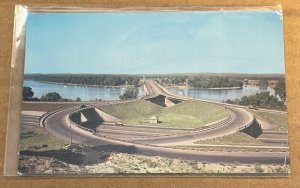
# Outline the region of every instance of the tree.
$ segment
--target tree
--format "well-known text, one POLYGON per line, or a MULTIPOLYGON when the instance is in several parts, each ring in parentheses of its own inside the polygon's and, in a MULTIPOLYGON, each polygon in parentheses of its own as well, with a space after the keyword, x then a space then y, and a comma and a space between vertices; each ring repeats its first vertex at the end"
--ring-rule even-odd
POLYGON ((285 82, 281 81, 280 80, 274 89, 275 91, 276 96, 277 94, 284 102, 286 99, 286 89, 285 82))
MULTIPOLYGON (((267 107, 278 108, 282 108, 284 107, 284 103, 278 100, 277 97, 274 96, 269 94, 269 92, 260 92, 262 93, 258 93, 251 95, 247 96, 243 96, 240 100, 236 100, 232 103, 245 106, 252 105, 260 107, 267 107)), ((225 101, 228 103, 229 103, 233 102, 230 100, 225 101)))
POLYGON ((258 86, 267 86, 268 85, 268 81, 264 79, 263 79, 258 82, 258 86))
POLYGON ((124 93, 125 94, 120 95, 120 97, 119 97, 121 100, 133 98, 136 98, 138 93, 137 88, 133 87, 127 87, 124 93))
POLYGON ((141 78, 141 76, 128 75, 114 75, 94 74, 26 74, 24 79, 30 79, 38 81, 42 81, 60 83, 65 83, 78 84, 89 85, 110 86, 118 86, 123 85, 127 82, 133 85, 138 85, 138 83, 141 78))
POLYGON ((58 94, 60 93, 54 92, 49 92, 51 93, 47 93, 47 94, 42 96, 40 100, 43 101, 47 101, 54 102, 59 101, 63 98, 58 94))
POLYGON ((28 87, 24 86, 23 89, 23 99, 24 101, 28 101, 31 100, 34 95, 34 92, 33 92, 31 87, 28 87))
POLYGON ((81 100, 81 98, 77 97, 76 100, 78 102, 82 101, 81 100))

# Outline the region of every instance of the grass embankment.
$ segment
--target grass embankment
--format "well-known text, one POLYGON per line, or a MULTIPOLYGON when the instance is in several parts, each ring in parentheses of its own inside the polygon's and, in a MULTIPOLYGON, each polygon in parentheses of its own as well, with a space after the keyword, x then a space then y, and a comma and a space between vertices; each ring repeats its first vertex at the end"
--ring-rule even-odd
POLYGON ((287 119, 287 114, 283 114, 277 113, 266 112, 260 111, 250 110, 251 113, 258 118, 267 123, 272 125, 276 126, 275 130, 288 130, 287 119))
POLYGON ((257 139, 254 138, 244 133, 240 132, 236 132, 236 133, 231 134, 216 138, 204 140, 198 141, 194 143, 199 144, 204 144, 221 145, 262 145, 263 143, 257 139))
POLYGON ((30 150, 33 151, 39 151, 54 150, 58 150, 60 149, 68 143, 58 140, 58 139, 51 135, 43 128, 35 126, 22 126, 21 128, 20 147, 20 151, 30 150))
POLYGON ((142 125, 155 126, 165 127, 184 128, 197 128, 209 123, 222 119, 228 116, 228 112, 221 107, 215 105, 202 102, 198 101, 189 101, 183 102, 174 106, 166 108, 161 107, 157 105, 147 101, 142 100, 128 103, 98 107, 103 111, 116 117, 122 120, 126 124, 142 125), (149 121, 151 116, 155 115, 157 117, 159 122, 158 124, 150 124, 149 121))

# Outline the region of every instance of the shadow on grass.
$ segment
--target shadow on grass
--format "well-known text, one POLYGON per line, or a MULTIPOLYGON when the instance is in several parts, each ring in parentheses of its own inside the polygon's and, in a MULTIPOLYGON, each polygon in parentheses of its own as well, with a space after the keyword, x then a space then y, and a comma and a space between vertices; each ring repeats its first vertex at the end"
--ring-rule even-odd
POLYGON ((80 165, 89 165, 101 163, 106 162, 112 153, 127 153, 129 154, 138 153, 138 149, 134 146, 112 145, 101 145, 99 146, 94 147, 84 146, 72 146, 67 149, 51 150, 40 151, 26 150, 20 151, 20 155, 27 156, 45 157, 49 157, 57 159, 57 160, 71 164, 80 165))
POLYGON ((37 136, 37 134, 33 131, 28 131, 30 132, 21 133, 21 139, 31 138, 37 136))

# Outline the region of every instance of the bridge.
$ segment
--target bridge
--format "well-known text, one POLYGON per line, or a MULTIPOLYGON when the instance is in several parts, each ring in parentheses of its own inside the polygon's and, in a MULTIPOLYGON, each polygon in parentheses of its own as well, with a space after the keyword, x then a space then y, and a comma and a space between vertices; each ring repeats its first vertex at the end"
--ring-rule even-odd
POLYGON ((144 91, 144 95, 145 93, 144 99, 154 103, 163 107, 168 107, 173 106, 177 104, 187 100, 188 99, 182 99, 175 96, 175 97, 166 93, 161 91, 161 89, 156 86, 153 81, 145 81, 144 85, 143 83, 144 91))

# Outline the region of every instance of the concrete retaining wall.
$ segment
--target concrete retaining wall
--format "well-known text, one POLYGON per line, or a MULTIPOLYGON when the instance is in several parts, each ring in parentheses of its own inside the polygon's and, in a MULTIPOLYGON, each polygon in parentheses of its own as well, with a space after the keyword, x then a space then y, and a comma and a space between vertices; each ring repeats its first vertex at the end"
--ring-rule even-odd
POLYGON ((253 120, 254 121, 252 121, 247 125, 246 126, 241 128, 240 130, 239 128, 239 131, 249 135, 255 138, 259 137, 262 134, 263 130, 261 126, 257 121, 255 117, 253 120))
POLYGON ((96 112, 95 108, 89 107, 85 107, 87 108, 82 108, 75 112, 71 113, 69 117, 71 121, 81 126, 92 130, 96 130, 97 126, 98 126, 104 122, 103 118, 96 112))
POLYGON ((89 106, 88 107, 82 108, 73 112, 69 114, 69 120, 74 124, 78 126, 76 127, 82 128, 86 130, 86 129, 92 132, 92 131, 95 132, 98 126, 102 124, 104 122, 120 122, 121 120, 110 115, 96 108, 89 106))

